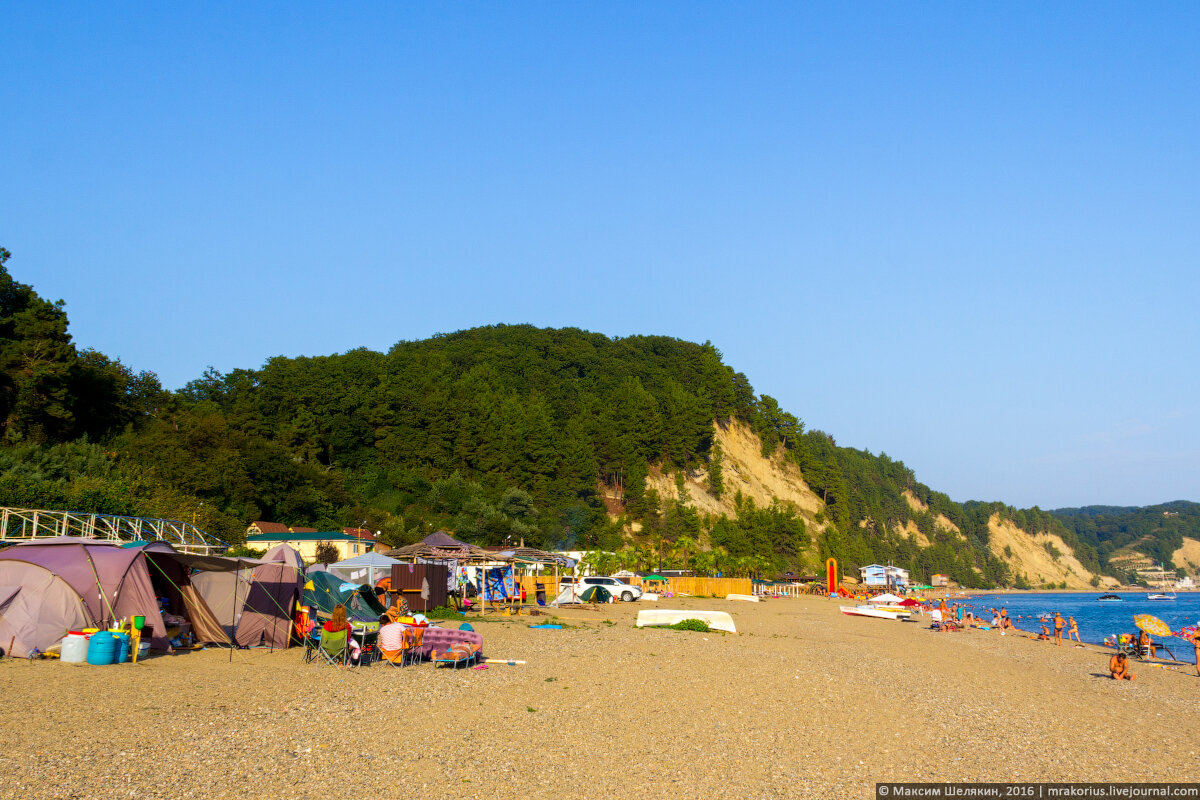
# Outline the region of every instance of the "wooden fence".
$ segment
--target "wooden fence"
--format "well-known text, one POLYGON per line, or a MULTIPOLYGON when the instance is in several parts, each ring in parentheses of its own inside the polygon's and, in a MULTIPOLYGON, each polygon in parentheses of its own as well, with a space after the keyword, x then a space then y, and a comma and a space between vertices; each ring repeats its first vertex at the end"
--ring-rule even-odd
MULTIPOLYGON (((730 594, 753 594, 752 581, 748 578, 682 577, 671 577, 668 582, 675 593, 722 598, 730 594)), ((535 597, 535 584, 540 583, 544 586, 548 601, 552 601, 559 593, 558 583, 552 575, 541 577, 524 576, 519 579, 529 599, 535 597)), ((632 585, 641 586, 641 578, 635 577, 624 581, 632 585)))

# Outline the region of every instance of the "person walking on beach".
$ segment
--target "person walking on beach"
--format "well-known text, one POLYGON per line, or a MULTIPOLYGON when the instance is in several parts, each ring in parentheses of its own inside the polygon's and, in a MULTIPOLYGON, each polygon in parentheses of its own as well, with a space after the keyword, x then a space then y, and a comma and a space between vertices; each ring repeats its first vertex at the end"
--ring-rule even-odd
POLYGON ((1114 655, 1110 660, 1110 669, 1111 677, 1115 680, 1127 680, 1132 681, 1136 679, 1136 675, 1128 671, 1128 665, 1127 656, 1123 651, 1114 655))
POLYGON ((1054 642, 1056 646, 1061 646, 1063 642, 1063 630, 1065 626, 1065 622, 1060 613, 1056 611, 1053 618, 1054 626, 1054 642))
POLYGON ((1076 642, 1081 644, 1081 641, 1077 623, 1073 616, 1068 617, 1069 625, 1069 629, 1067 637, 1068 641, 1073 638, 1076 642))
POLYGON ((1194 646, 1197 665, 1197 675, 1200 676, 1200 627, 1192 635, 1191 640, 1194 646))

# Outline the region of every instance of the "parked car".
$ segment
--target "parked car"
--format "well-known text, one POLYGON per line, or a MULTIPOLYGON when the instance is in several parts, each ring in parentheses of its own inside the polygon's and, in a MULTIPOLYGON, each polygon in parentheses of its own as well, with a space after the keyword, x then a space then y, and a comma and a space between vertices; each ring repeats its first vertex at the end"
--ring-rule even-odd
POLYGON ((642 592, 641 588, 627 584, 618 579, 610 577, 593 576, 579 579, 577 586, 577 592, 581 592, 592 586, 601 586, 611 593, 613 597, 625 602, 630 602, 640 599, 642 592))

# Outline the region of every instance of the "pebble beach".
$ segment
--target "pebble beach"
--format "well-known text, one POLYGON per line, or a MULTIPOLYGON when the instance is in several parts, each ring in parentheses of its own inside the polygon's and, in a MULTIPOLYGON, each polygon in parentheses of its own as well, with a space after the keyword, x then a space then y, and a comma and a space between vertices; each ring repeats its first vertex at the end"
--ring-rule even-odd
POLYGON ((194 651, 111 667, 0 660, 4 746, 0 752, 0 797, 171 798, 386 796, 436 798, 532 798, 574 796, 705 798, 869 797, 878 781, 1193 781, 1198 776, 1200 681, 1192 664, 1173 669, 1136 662, 1137 682, 1116 683, 1107 674, 1108 651, 1095 645, 1060 647, 997 631, 931 632, 926 623, 844 617, 834 601, 808 597, 754 603, 694 598, 552 610, 542 617, 471 616, 489 658, 520 659, 526 664, 454 671, 430 666, 345 668, 302 664, 301 650, 194 651), (733 614, 738 635, 635 628, 637 610, 646 607, 719 610, 733 614), (563 624, 561 631, 528 628, 546 622, 563 624))

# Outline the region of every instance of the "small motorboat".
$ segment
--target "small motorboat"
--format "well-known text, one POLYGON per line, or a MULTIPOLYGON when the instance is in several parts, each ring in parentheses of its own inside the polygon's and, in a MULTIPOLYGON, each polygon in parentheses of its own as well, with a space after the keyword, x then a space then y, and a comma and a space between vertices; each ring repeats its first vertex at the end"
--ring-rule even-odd
POLYGON ((1099 602, 1121 602, 1124 600, 1119 595, 1113 594, 1105 594, 1096 599, 1099 602))
POLYGON ((1176 595, 1173 593, 1168 594, 1156 593, 1148 595, 1145 599, 1155 601, 1173 601, 1177 599, 1176 595))
POLYGON ((840 609, 843 614, 854 616, 872 617, 883 619, 898 620, 909 615, 906 613, 899 613, 881 608, 870 606, 840 606, 840 609))

